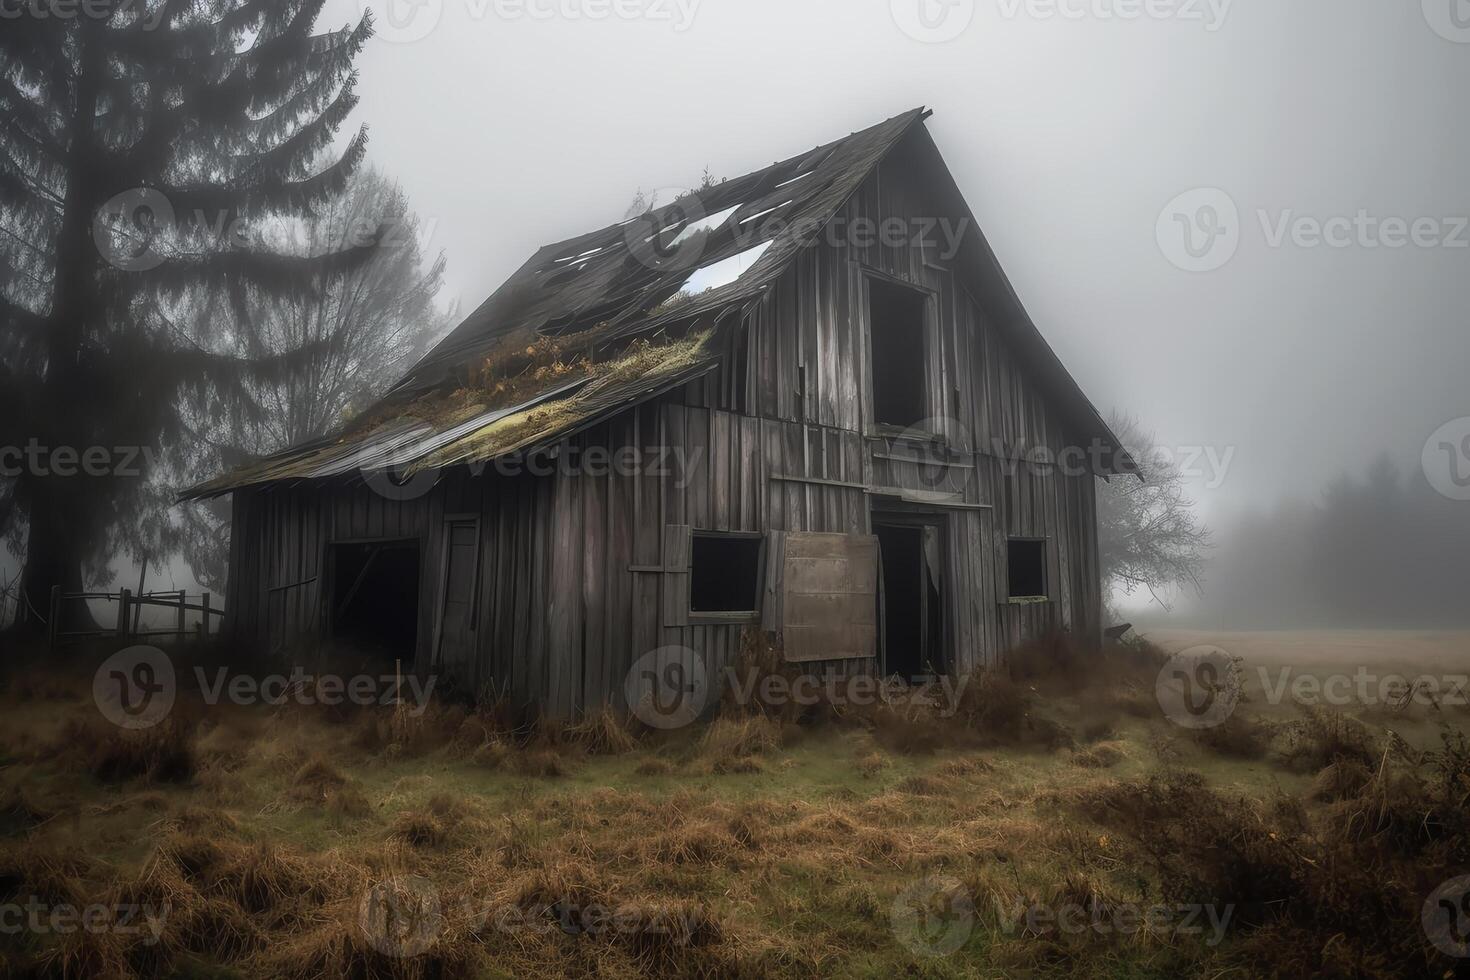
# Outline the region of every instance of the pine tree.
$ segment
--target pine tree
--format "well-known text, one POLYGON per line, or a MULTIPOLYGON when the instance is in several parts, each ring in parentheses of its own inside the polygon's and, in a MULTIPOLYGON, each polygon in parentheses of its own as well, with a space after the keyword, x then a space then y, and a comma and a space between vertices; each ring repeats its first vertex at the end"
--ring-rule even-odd
POLYGON ((241 314, 220 320, 242 327, 250 295, 308 296, 372 256, 374 240, 311 256, 284 254, 254 230, 305 218, 343 190, 366 150, 366 129, 329 156, 335 135, 356 105, 354 59, 373 31, 369 17, 333 33, 313 34, 323 0, 101 0, 48 6, 46 0, 0 0, 0 356, 0 447, 42 447, 0 479, 0 529, 26 562, 21 588, 32 606, 42 610, 53 585, 71 591, 100 576, 127 527, 150 502, 146 461, 178 439, 180 396, 192 389, 237 390, 242 380, 278 372, 306 351, 262 352, 245 331, 231 340, 228 353, 192 342, 170 316, 183 297, 204 293, 241 314), (78 468, 75 458, 91 451, 93 462, 78 468))

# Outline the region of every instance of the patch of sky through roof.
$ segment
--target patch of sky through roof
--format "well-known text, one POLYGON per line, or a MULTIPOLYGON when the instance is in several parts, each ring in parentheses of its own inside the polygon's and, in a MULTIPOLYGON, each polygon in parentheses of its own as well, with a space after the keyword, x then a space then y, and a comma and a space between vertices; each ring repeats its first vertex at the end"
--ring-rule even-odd
POLYGON ((682 286, 681 292, 693 295, 733 283, 750 270, 772 244, 774 240, 768 240, 723 259, 697 269, 682 286))

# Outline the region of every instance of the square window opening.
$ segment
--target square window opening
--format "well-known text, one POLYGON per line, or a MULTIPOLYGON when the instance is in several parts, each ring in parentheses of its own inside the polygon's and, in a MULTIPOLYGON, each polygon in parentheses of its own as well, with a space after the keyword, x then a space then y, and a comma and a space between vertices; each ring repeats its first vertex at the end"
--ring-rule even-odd
POLYGON ((695 533, 692 539, 691 574, 691 612, 701 613, 757 615, 760 608, 759 597, 763 539, 759 536, 695 533))
POLYGON ((870 325, 874 423, 910 428, 928 417, 926 394, 926 295, 918 291, 874 279, 869 281, 870 297, 869 321, 870 325))
POLYGON ((1008 586, 1010 599, 1038 599, 1047 597, 1045 541, 1038 539, 1011 539, 1008 544, 1008 586))

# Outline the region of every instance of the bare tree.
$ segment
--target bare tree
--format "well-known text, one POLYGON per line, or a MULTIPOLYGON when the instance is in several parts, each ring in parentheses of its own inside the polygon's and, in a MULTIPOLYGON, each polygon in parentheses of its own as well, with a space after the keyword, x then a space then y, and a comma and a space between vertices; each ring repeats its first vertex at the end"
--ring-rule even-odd
POLYGON ((1144 588, 1161 606, 1169 605, 1163 596, 1172 590, 1189 588, 1198 592, 1206 554, 1211 542, 1210 530, 1198 520, 1186 491, 1184 477, 1170 455, 1156 451, 1156 437, 1145 433, 1135 418, 1114 411, 1109 425, 1138 464, 1142 481, 1132 476, 1116 476, 1100 487, 1097 503, 1102 580, 1106 590, 1120 589, 1129 596, 1144 588))
MULTIPOLYGON (((316 221, 279 230, 283 252, 307 255, 336 250, 372 234, 380 235, 376 256, 360 269, 322 284, 318 291, 297 299, 252 294, 238 311, 225 311, 206 301, 194 307, 194 318, 248 317, 249 328, 231 331, 267 355, 276 351, 304 351, 294 369, 271 380, 250 385, 248 404, 221 389, 205 388, 193 397, 183 414, 194 452, 180 459, 177 476, 182 483, 329 433, 369 404, 404 373, 451 324, 454 314, 435 305, 446 263, 442 254, 429 260, 421 242, 427 231, 398 185, 370 167, 355 175, 342 196, 322 208, 316 221)), ((179 544, 200 581, 217 587, 223 579, 228 539, 224 507, 206 505, 186 507, 179 544)), ((204 324, 195 323, 195 332, 204 334, 204 324)))

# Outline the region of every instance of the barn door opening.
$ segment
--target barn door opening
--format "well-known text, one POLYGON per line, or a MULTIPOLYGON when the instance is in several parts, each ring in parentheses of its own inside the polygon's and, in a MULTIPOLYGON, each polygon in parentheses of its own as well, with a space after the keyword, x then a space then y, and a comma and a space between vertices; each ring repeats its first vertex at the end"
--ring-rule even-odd
POLYGON ((882 520, 875 515, 873 528, 879 541, 883 579, 882 596, 885 675, 896 675, 908 681, 942 674, 946 669, 943 651, 943 594, 940 526, 938 522, 909 517, 882 520))
POLYGON ((332 638, 351 652, 376 665, 386 667, 401 659, 407 665, 413 662, 417 645, 420 563, 418 542, 412 540, 341 543, 332 545, 331 561, 333 585, 330 610, 332 638))

